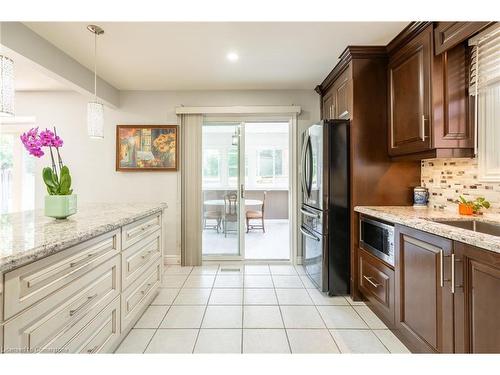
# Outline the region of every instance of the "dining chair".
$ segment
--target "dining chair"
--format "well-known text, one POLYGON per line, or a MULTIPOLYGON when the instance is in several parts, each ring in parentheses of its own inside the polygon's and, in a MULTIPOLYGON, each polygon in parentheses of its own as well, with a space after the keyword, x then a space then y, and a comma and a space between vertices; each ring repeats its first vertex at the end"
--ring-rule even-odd
POLYGON ((238 197, 236 193, 229 193, 224 196, 224 200, 223 223, 223 228, 224 236, 227 237, 227 232, 238 232, 237 224, 234 230, 229 229, 227 223, 238 223, 238 218, 237 201, 238 197))
POLYGON ((203 229, 215 229, 218 233, 221 228, 222 220, 222 216, 220 211, 218 210, 207 210, 207 206, 205 204, 204 206, 203 225, 203 229), (208 221, 215 221, 215 223, 211 222, 208 221))
POLYGON ((267 192, 265 191, 264 190, 262 204, 260 210, 247 210, 246 213, 246 219, 247 233, 252 229, 262 229, 264 234, 265 232, 265 224, 264 220, 265 206, 267 192), (250 224, 250 220, 259 220, 260 218, 261 224, 250 224))

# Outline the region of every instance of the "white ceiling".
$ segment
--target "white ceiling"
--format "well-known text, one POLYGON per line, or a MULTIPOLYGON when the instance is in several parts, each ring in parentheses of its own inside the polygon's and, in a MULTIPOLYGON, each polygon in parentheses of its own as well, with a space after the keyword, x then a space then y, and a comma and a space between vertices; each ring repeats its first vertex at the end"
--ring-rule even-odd
MULTIPOLYGON (((347 45, 384 45, 406 26, 406 22, 369 22, 289 23, 233 23, 103 22, 98 24, 106 31, 98 40, 98 75, 120 90, 195 90, 224 89, 311 89, 323 80, 336 63, 340 54, 347 45), (237 51, 240 60, 232 64, 225 58, 228 51, 237 51)), ((93 35, 86 30, 87 23, 75 22, 27 22, 27 26, 87 67, 93 70, 93 35)))

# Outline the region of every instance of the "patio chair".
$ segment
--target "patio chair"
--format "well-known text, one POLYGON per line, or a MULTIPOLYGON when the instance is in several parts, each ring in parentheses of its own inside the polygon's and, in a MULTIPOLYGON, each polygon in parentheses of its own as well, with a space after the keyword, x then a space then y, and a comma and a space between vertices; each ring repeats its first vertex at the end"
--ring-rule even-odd
POLYGON ((262 203, 261 210, 247 210, 246 213, 246 218, 247 234, 250 230, 255 229, 262 229, 264 234, 265 232, 265 225, 264 220, 265 204, 267 191, 266 193, 264 190, 262 203), (262 222, 259 224, 250 224, 250 220, 259 220, 262 222))
POLYGON ((236 193, 229 193, 224 196, 224 210, 222 219, 223 223, 223 230, 225 238, 228 232, 238 232, 237 225, 238 220, 237 201, 238 197, 236 193), (236 223, 234 231, 228 228, 228 223, 236 223))

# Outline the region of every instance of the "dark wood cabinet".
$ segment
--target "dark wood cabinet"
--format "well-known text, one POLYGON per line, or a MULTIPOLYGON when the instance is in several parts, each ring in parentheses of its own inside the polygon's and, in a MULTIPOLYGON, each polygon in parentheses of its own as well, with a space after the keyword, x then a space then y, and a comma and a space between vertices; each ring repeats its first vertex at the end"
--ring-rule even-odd
POLYGON ((456 43, 457 39, 438 55, 434 55, 434 41, 440 24, 424 23, 413 23, 389 44, 388 83, 389 104, 388 151, 391 156, 403 159, 416 159, 442 157, 469 157, 473 155, 474 141, 473 121, 470 116, 468 89, 470 53, 466 40, 456 43))
POLYGON ((351 64, 347 64, 337 77, 328 87, 324 92, 322 96, 322 119, 350 119, 352 112, 352 73, 351 64))
POLYGON ((455 254, 454 258, 455 274, 454 281, 455 292, 454 297, 455 319, 455 353, 500 353, 500 254, 480 249, 463 243, 455 242, 455 254))
POLYGON ((322 99, 322 119, 333 119, 334 117, 335 110, 334 109, 334 94, 333 90, 329 90, 324 96, 322 99))
POLYGON ((396 224, 395 231, 396 298, 395 325, 398 332, 413 351, 424 352, 453 353, 453 299, 450 280, 452 241, 447 239, 396 224))
POLYGON ((467 156, 472 156, 472 151, 474 147, 474 139, 473 122, 470 117, 468 88, 469 50, 466 44, 462 43, 434 57, 433 70, 433 141, 433 146, 437 151, 436 156, 454 156, 460 157, 467 156))
POLYGON ((435 54, 438 55, 456 46, 488 26, 491 22, 437 22, 436 25, 434 34, 435 50, 435 54))
POLYGON ((395 307, 394 303, 395 291, 394 269, 389 265, 385 263, 368 252, 360 248, 358 253, 359 257, 359 263, 358 282, 360 291, 362 292, 367 301, 368 306, 380 317, 389 328, 393 328, 395 317, 395 307))
POLYGON ((323 119, 328 119, 329 114, 350 119, 350 173, 351 177, 350 192, 350 232, 351 262, 350 267, 351 291, 353 299, 358 300, 362 298, 358 285, 359 255, 359 222, 358 217, 353 208, 358 205, 408 205, 412 203, 412 186, 420 185, 420 163, 416 161, 399 161, 391 159, 387 152, 387 99, 385 87, 387 87, 387 51, 385 46, 348 46, 339 58, 340 60, 322 83, 315 88, 321 97, 323 119), (330 112, 329 105, 335 106, 330 112))
POLYGON ((432 26, 429 26, 403 47, 392 54, 389 59, 388 72, 389 89, 388 93, 389 99, 389 155, 402 155, 416 153, 429 150, 431 146, 429 129, 431 102, 431 60, 433 44, 432 39, 432 26))

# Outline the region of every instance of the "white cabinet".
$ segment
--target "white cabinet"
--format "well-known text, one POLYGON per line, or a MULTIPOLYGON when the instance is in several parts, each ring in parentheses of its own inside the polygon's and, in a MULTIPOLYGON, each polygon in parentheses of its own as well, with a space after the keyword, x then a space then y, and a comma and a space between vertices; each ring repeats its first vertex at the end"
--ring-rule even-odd
POLYGON ((103 309, 120 294, 120 256, 117 255, 71 283, 57 292, 43 299, 5 323, 5 348, 13 350, 26 350, 30 352, 44 351, 49 352, 56 352, 63 349, 67 342, 81 330, 103 309))
POLYGON ((79 284, 82 277, 88 277, 89 271, 108 259, 119 254, 120 250, 120 231, 116 230, 82 243, 63 251, 16 269, 5 274, 5 320, 46 297, 65 288, 77 279, 79 284))
POLYGON ((0 275, 0 353, 3 346, 5 352, 20 352, 104 353, 113 351, 139 318, 158 292, 163 268, 162 255, 161 213, 157 213, 54 254, 0 275))

